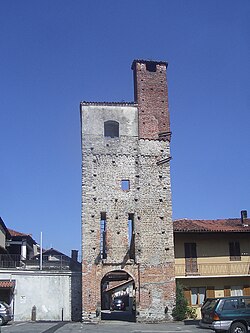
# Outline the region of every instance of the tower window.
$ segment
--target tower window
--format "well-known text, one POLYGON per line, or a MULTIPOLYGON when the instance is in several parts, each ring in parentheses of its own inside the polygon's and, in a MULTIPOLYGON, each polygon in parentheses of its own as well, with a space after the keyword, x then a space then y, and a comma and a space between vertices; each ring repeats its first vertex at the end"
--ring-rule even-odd
POLYGON ((130 259, 135 259, 135 240, 134 223, 134 214, 128 214, 128 237, 129 255, 130 259))
POLYGON ((156 63, 152 62, 147 62, 146 65, 146 70, 150 72, 156 72, 156 63))
POLYGON ((101 259, 105 259, 107 258, 106 245, 106 212, 101 212, 100 227, 100 253, 101 259))
POLYGON ((124 191, 129 191, 130 187, 130 181, 128 180, 121 180, 121 189, 124 191))
POLYGON ((116 121, 110 121, 112 120, 104 122, 104 136, 107 137, 116 138, 114 137, 119 137, 119 123, 116 121))

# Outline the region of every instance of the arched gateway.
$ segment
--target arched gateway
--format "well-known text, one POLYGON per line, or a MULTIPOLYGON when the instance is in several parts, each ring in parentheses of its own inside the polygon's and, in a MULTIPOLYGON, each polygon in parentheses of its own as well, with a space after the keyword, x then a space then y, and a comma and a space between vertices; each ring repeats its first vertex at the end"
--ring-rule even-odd
POLYGON ((116 270, 110 272, 105 275, 101 281, 101 305, 102 319, 114 319, 119 318, 120 320, 124 319, 131 321, 135 321, 135 307, 136 303, 135 288, 135 282, 133 278, 126 271, 120 270, 116 270))

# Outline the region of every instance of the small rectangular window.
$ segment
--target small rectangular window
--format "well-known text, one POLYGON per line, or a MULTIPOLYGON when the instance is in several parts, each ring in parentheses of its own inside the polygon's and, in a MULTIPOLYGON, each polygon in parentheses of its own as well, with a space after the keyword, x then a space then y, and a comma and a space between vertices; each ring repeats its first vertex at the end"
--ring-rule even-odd
POLYGON ((124 191, 129 191, 130 187, 130 181, 128 180, 121 180, 121 189, 124 191))
POLYGON ((205 287, 192 287, 191 290, 191 305, 201 305, 204 301, 205 297, 205 293, 206 289, 205 287))
POLYGON ((231 286, 231 296, 243 296, 243 290, 241 286, 231 286))
POLYGON ((152 62, 147 62, 146 65, 146 70, 150 72, 156 72, 156 63, 152 62))

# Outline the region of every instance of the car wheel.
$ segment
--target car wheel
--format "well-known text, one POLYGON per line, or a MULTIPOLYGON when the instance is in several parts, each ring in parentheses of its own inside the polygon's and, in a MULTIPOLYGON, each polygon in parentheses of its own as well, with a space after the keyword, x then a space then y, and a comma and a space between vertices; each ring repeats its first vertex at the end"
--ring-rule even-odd
POLYGON ((247 333, 247 329, 245 325, 243 323, 239 322, 236 322, 232 324, 230 329, 230 333, 247 333))
POLYGON ((1 327, 4 323, 4 321, 2 317, 0 315, 0 325, 1 327))

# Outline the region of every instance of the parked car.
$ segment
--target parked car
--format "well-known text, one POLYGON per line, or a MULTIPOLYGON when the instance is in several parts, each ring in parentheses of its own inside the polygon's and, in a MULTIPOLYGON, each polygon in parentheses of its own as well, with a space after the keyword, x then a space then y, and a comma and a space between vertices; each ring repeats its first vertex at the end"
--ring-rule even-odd
POLYGON ((250 325, 250 297, 244 296, 232 296, 234 297, 229 297, 209 298, 205 301, 201 309, 202 318, 199 326, 212 329, 216 332, 220 332, 225 331, 232 333, 247 333, 250 325))
POLYGON ((111 306, 111 310, 125 310, 125 304, 123 300, 121 299, 123 298, 115 298, 112 302, 111 306))
POLYGON ((0 326, 5 324, 13 319, 12 311, 10 306, 6 303, 2 301, 0 301, 0 326))

